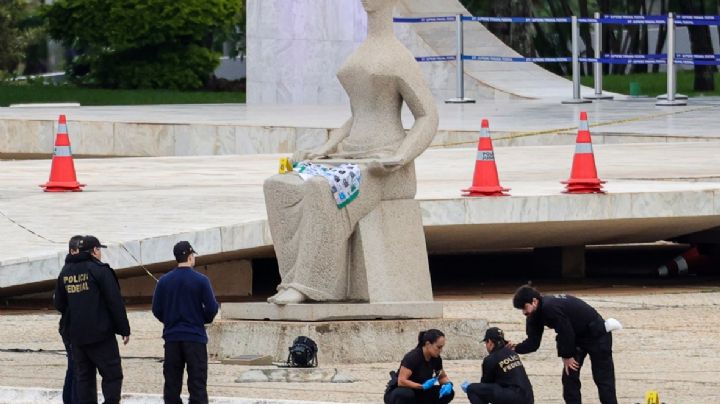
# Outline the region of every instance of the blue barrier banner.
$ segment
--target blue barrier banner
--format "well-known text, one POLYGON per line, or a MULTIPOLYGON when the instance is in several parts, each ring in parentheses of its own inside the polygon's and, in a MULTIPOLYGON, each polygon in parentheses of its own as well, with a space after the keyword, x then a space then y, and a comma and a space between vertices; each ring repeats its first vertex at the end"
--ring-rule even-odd
POLYGON ((463 55, 463 60, 477 61, 500 62, 521 62, 544 63, 550 63, 571 62, 573 58, 569 57, 534 57, 530 58, 518 57, 489 56, 463 55))
POLYGON ((653 25, 658 24, 667 24, 667 17, 663 16, 621 15, 605 15, 599 19, 599 22, 605 24, 620 24, 624 25, 645 24, 653 25))
POLYGON ((713 59, 713 60, 720 57, 720 54, 687 54, 677 53, 675 57, 677 58, 690 59, 713 59))
POLYGON ((417 62, 427 62, 448 61, 453 61, 457 59, 458 58, 454 55, 451 55, 447 56, 435 56, 417 57, 415 58, 417 62))
POLYGON ((720 57, 715 59, 675 59, 676 64, 687 65, 697 65, 716 66, 720 66, 720 57))
POLYGON ((490 23, 532 23, 536 22, 541 23, 567 23, 571 22, 571 18, 567 17, 554 18, 534 17, 483 17, 463 16, 463 21, 472 21, 490 23))
POLYGON ((667 64, 667 59, 642 59, 620 58, 600 58, 599 62, 605 64, 630 64, 628 65, 637 64, 644 64, 648 65, 653 64, 667 64))
POLYGON ((601 57, 609 59, 667 59, 667 54, 650 54, 646 55, 642 54, 605 54, 601 57))
POLYGON ((456 21, 456 16, 440 16, 438 17, 427 17, 413 18, 397 17, 393 18, 393 22, 398 23, 424 23, 445 22, 449 22, 456 21))
POLYGON ((677 25, 720 25, 720 16, 709 15, 697 16, 682 15, 678 15, 675 21, 677 25))

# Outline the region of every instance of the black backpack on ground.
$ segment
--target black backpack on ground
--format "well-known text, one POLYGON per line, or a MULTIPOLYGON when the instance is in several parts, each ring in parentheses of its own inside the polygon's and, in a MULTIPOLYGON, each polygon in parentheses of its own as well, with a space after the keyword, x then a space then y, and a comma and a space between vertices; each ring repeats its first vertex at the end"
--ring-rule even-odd
POLYGON ((313 340, 305 336, 300 336, 294 339, 292 346, 289 349, 289 353, 287 361, 288 366, 293 367, 318 367, 317 353, 318 351, 317 345, 313 340))

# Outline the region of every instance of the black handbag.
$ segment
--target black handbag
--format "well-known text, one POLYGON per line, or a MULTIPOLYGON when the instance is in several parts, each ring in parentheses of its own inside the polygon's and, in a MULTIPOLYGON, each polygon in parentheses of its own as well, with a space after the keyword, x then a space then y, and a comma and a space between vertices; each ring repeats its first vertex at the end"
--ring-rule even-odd
POLYGON ((397 371, 389 371, 390 379, 386 385, 385 394, 386 395, 393 391, 394 389, 398 387, 398 381, 399 371, 399 367, 397 371))

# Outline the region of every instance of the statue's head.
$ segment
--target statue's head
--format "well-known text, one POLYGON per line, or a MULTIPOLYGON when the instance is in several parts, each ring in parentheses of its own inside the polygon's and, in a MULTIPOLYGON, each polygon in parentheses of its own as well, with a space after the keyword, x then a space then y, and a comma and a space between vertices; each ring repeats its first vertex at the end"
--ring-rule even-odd
POLYGON ((390 8, 394 7, 397 0, 360 0, 366 12, 369 13, 381 10, 386 8, 390 8))

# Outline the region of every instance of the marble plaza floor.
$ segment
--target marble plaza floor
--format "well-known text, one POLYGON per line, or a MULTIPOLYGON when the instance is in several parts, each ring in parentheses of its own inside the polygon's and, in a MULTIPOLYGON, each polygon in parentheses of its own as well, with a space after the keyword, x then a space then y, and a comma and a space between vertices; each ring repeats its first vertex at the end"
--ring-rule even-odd
MULTIPOLYGON (((340 126, 350 115, 349 106, 314 106, 292 105, 283 106, 232 104, 217 105, 176 105, 156 106, 0 108, 0 149, 4 155, 48 155, 52 153, 58 115, 67 114, 70 137, 75 155, 104 156, 155 156, 284 153, 321 144, 326 140, 330 129, 340 126)), ((481 119, 489 119, 496 146, 573 144, 580 110, 588 112, 596 144, 651 142, 707 141, 720 138, 714 121, 720 110, 720 98, 696 98, 683 107, 656 107, 654 99, 628 99, 580 105, 561 105, 558 99, 511 101, 480 100, 477 104, 457 105, 439 104, 440 127, 431 148, 471 147, 475 145, 481 119)), ((404 111, 405 126, 410 127, 412 120, 408 111, 404 111)))
MULTIPOLYGON (((470 185, 476 152, 470 148, 428 150, 417 161, 418 192, 429 249, 435 253, 468 249, 505 249, 518 247, 649 242, 720 226, 720 142, 684 142, 659 144, 596 145, 595 150, 600 177, 608 181, 605 195, 563 195, 561 182, 569 176, 574 149, 573 145, 509 147, 495 148, 502 184, 513 189, 511 198, 462 198, 459 190, 470 185)), ((171 246, 179 239, 189 239, 202 255, 233 254, 237 257, 256 248, 271 246, 262 191, 262 180, 276 172, 279 155, 234 155, 230 156, 84 159, 75 159, 79 181, 88 184, 83 193, 43 193, 37 185, 47 181, 50 160, 0 161, 0 234, 5 246, 0 252, 0 294, 8 287, 55 279, 63 260, 67 240, 71 235, 92 233, 111 245, 104 257, 117 269, 172 261, 171 246)))
MULTIPOLYGON (((720 384, 717 377, 720 367, 720 351, 711 347, 720 323, 720 280, 716 277, 694 280, 637 281, 630 283, 626 280, 586 281, 576 284, 539 282, 535 285, 546 293, 570 293, 586 300, 604 316, 618 318, 626 328, 613 333, 613 350, 619 403, 640 403, 648 390, 657 390, 663 403, 675 404, 716 402, 720 384)), ((355 383, 236 383, 242 373, 255 367, 221 364, 217 358, 210 358, 208 390, 211 397, 233 397, 238 401, 212 400, 216 404, 280 404, 277 400, 301 400, 346 403, 381 403, 383 390, 389 371, 397 368, 400 358, 388 358, 384 363, 362 364, 331 364, 324 359, 321 345, 319 361, 322 369, 337 369, 353 378, 355 383)), ((53 311, 13 311, 0 308, 0 385, 11 386, 13 391, 22 392, 40 387, 54 390, 52 403, 58 403, 66 365, 63 346, 57 333, 58 315, 53 311)), ((129 314, 132 334, 129 344, 120 346, 124 371, 123 392, 161 394, 163 353, 162 326, 145 307, 134 307, 129 314)), ((501 327, 510 341, 518 341, 525 336, 524 316, 511 305, 512 292, 517 285, 513 283, 504 285, 488 284, 448 295, 436 293, 437 300, 443 303, 445 318, 467 319, 484 318, 493 326, 501 327)), ((536 402, 546 404, 562 404, 561 363, 555 352, 554 332, 548 329, 538 352, 522 356, 522 360, 532 383, 536 402)), ((469 403, 459 386, 464 380, 477 381, 481 374, 481 362, 477 360, 444 360, 444 366, 455 386, 455 403, 469 403)), ((595 403, 599 402, 587 361, 581 376, 584 402, 595 403)), ((128 403, 161 404, 160 397, 143 401, 129 399, 128 403)), ((7 397, 0 386, 0 403, 7 397)), ((478 350, 484 348, 478 335, 478 350)))

